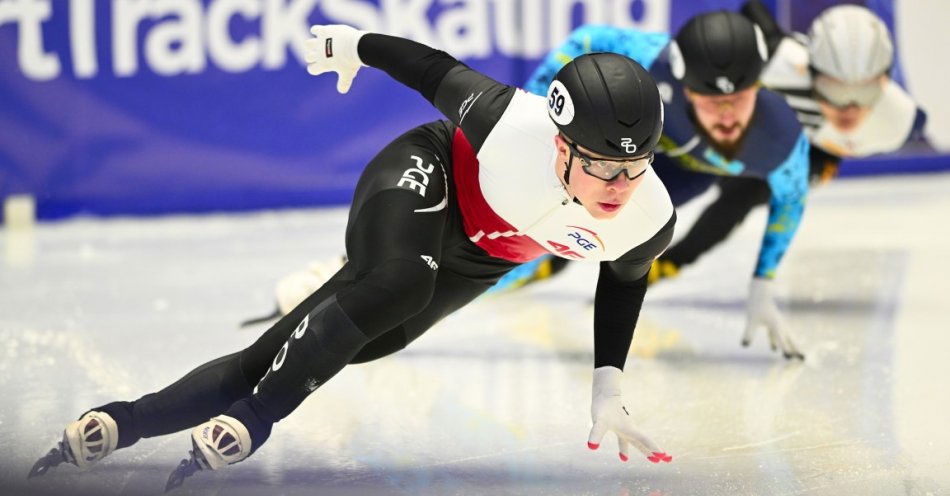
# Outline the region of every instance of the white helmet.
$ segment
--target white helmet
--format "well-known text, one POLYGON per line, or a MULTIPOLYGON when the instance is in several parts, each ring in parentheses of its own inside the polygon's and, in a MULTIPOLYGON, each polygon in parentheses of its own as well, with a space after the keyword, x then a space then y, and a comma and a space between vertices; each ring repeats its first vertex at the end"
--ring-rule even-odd
POLYGON ((883 21, 867 8, 855 5, 842 5, 827 9, 813 21, 809 34, 809 45, 810 65, 817 71, 846 83, 864 82, 881 75, 891 67, 894 55, 893 45, 887 28, 883 21))

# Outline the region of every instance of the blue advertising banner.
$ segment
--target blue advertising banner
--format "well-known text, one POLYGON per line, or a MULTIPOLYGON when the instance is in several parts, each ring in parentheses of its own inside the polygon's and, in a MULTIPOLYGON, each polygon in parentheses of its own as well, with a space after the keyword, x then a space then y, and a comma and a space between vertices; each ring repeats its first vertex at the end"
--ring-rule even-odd
POLYGON ((518 84, 532 71, 539 58, 581 23, 608 23, 654 31, 674 30, 693 14, 712 8, 738 8, 738 0, 0 0, 0 198, 19 193, 35 195, 39 218, 57 218, 77 213, 142 214, 235 210, 347 203, 363 165, 392 138, 417 125, 440 117, 423 98, 373 69, 362 70, 348 95, 335 93, 335 76, 309 77, 302 61, 302 44, 312 23, 346 23, 362 29, 408 37, 445 50, 500 81, 518 84))

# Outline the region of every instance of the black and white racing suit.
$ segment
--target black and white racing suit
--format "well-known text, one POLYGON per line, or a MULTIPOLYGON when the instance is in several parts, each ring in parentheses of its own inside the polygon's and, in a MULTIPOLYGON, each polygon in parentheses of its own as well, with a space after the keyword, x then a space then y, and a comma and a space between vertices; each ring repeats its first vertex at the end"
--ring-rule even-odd
POLYGON ((549 252, 565 258, 600 262, 600 271, 595 300, 595 366, 623 367, 644 296, 649 265, 666 248, 672 236, 675 214, 666 190, 651 169, 626 206, 612 220, 595 220, 567 194, 555 173, 557 129, 546 113, 546 99, 491 80, 442 52, 408 40, 369 33, 359 41, 359 56, 366 65, 381 69, 423 95, 449 119, 418 126, 391 142, 367 166, 356 188, 346 231, 347 262, 335 276, 245 349, 202 365, 171 386, 133 402, 115 402, 96 409, 111 414, 119 426, 119 448, 141 439, 189 428, 221 413, 240 419, 250 430, 255 449, 268 437, 271 424, 287 416, 314 390, 348 364, 374 360, 402 349, 442 318, 471 301, 518 264, 549 252))

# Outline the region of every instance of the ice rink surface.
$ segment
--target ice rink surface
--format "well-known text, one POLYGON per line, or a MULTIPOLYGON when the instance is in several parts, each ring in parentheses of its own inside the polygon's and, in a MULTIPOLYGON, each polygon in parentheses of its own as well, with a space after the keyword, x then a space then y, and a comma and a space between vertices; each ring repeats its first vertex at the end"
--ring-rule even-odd
MULTIPOLYGON (((738 346, 744 320, 744 299, 766 213, 758 210, 734 237, 676 278, 650 288, 626 367, 624 400, 641 429, 675 458, 671 464, 653 465, 638 455, 622 464, 611 437, 595 452, 586 447, 589 424, 594 266, 574 265, 563 276, 511 294, 483 298, 445 320, 402 353, 370 364, 348 367, 276 427, 268 443, 250 459, 220 472, 195 474, 177 494, 258 495, 674 495, 950 495, 950 232, 950 175, 839 180, 812 193, 804 222, 779 274, 784 306, 807 361, 790 364, 769 349, 763 332, 748 350, 738 346)), ((273 308, 273 283, 282 275, 341 251, 346 212, 336 209, 253 214, 168 217, 149 219, 79 219, 39 225, 27 232, 3 231, 0 305, 0 494, 161 494, 168 475, 191 446, 187 432, 147 440, 112 455, 86 473, 65 464, 40 479, 24 480, 33 462, 56 443, 65 424, 91 407, 118 399, 134 399, 174 381, 195 366, 250 344, 263 329, 237 330, 238 321, 273 308)), ((681 211, 680 232, 696 217, 696 205, 681 211)))

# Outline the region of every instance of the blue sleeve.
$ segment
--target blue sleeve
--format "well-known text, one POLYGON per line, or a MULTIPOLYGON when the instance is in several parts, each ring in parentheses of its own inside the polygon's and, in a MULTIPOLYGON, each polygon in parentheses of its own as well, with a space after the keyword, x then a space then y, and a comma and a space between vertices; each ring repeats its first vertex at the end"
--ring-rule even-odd
POLYGON ((755 271, 754 277, 773 278, 780 262, 788 248, 797 230, 803 214, 808 187, 809 155, 809 142, 805 134, 801 133, 786 160, 766 177, 772 192, 769 208, 768 221, 755 271))
POLYGON ((914 143, 929 143, 925 135, 925 130, 927 119, 927 113, 919 107, 916 112, 915 119, 909 134, 903 146, 914 143))
POLYGON ((669 35, 662 33, 645 33, 634 30, 600 25, 584 25, 573 31, 565 41, 546 56, 524 85, 525 90, 542 96, 546 94, 549 85, 561 68, 576 57, 586 53, 599 52, 611 52, 627 56, 635 60, 646 68, 650 66, 670 40, 669 35))

